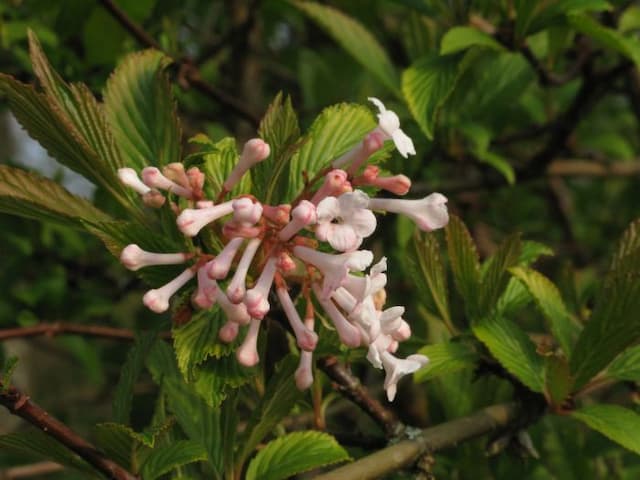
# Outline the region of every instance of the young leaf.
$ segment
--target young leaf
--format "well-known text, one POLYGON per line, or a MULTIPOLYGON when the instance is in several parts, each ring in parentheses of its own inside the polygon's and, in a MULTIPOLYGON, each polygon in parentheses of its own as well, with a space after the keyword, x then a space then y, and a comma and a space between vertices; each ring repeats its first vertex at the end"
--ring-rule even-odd
POLYGON ((358 21, 331 7, 312 2, 294 2, 295 6, 301 10, 317 23, 366 69, 392 91, 398 94, 398 80, 396 71, 384 50, 374 36, 362 25, 358 21))
POLYGON ((277 203, 286 193, 288 178, 286 168, 295 152, 296 144, 301 136, 297 116, 294 110, 289 95, 284 101, 282 93, 278 94, 271 104, 262 120, 258 131, 261 138, 269 144, 271 150, 270 157, 254 166, 251 170, 252 181, 257 196, 266 204, 277 203))
POLYGON ((210 360, 207 364, 198 369, 196 376, 195 389, 210 406, 218 408, 224 399, 225 400, 230 390, 237 388, 249 382, 257 373, 256 368, 248 368, 240 365, 234 355, 229 355, 223 357, 210 360))
POLYGON ((237 456, 237 464, 241 466, 250 455, 254 449, 289 412, 301 395, 293 380, 298 361, 293 355, 288 355, 278 365, 277 370, 268 383, 264 395, 253 412, 246 429, 244 438, 237 456))
POLYGON ((154 448, 157 438, 171 428, 176 421, 172 418, 166 421, 151 426, 140 432, 135 431, 132 427, 123 424, 111 422, 102 423, 97 425, 98 430, 100 430, 102 436, 105 437, 105 432, 110 432, 110 436, 114 438, 125 436, 129 437, 133 442, 126 442, 122 440, 117 441, 123 445, 127 445, 128 451, 131 452, 140 445, 143 445, 150 448, 154 448))
POLYGON ((416 382, 424 382, 440 376, 456 372, 461 370, 474 368, 479 357, 476 351, 467 344, 460 342, 445 342, 426 346, 420 349, 419 353, 429 357, 429 362, 426 367, 419 370, 413 375, 416 382))
POLYGON ((142 477, 146 480, 154 480, 178 467, 195 462, 207 460, 207 453, 199 443, 187 440, 182 440, 155 449, 151 452, 144 462, 141 469, 142 477))
POLYGON ((417 61, 402 74, 402 91, 413 116, 429 140, 433 138, 436 118, 438 111, 453 91, 458 77, 458 65, 460 57, 456 55, 445 56, 429 55, 417 61))
POLYGON ((624 381, 640 381, 640 346, 634 346, 628 348, 617 357, 615 359, 607 368, 606 375, 611 378, 624 381))
POLYGON ((425 303, 434 313, 439 315, 445 323, 451 324, 446 278, 440 251, 440 245, 434 233, 416 233, 410 245, 411 255, 407 256, 408 265, 418 283, 420 293, 425 303))
POLYGON ((480 310, 481 314, 488 314, 495 306, 500 296, 506 287, 509 280, 508 269, 517 264, 521 251, 520 234, 514 234, 507 238, 491 258, 487 262, 481 281, 482 285, 480 296, 480 310))
POLYGON ((504 47, 490 35, 481 31, 476 28, 463 26, 455 26, 447 31, 443 37, 441 43, 440 54, 445 55, 457 52, 475 46, 480 46, 503 51, 504 47))
POLYGON ((124 425, 112 423, 103 423, 95 426, 94 436, 96 440, 96 445, 109 457, 126 469, 131 469, 134 462, 134 454, 140 443, 133 436, 137 433, 132 429, 124 425))
POLYGON ((534 299, 537 305, 547 322, 551 331, 568 357, 571 355, 572 349, 579 332, 578 324, 572 319, 571 315, 565 305, 558 289, 549 279, 542 274, 532 269, 525 267, 515 267, 510 269, 510 272, 524 284, 534 299))
POLYGON ((543 362, 542 358, 537 354, 535 346, 524 331, 513 322, 503 317, 493 316, 484 319, 472 327, 474 333, 487 347, 493 356, 511 373, 530 389, 536 392, 544 391, 543 362))
POLYGON ((128 354, 127 359, 122 367, 119 381, 115 389, 113 404, 113 417, 115 422, 126 424, 129 422, 133 397, 133 390, 135 383, 143 369, 145 360, 148 353, 151 348, 156 341, 156 337, 155 333, 149 333, 136 338, 136 342, 130 350, 128 354))
POLYGON ((250 463, 246 475, 246 480, 282 480, 303 472, 331 464, 344 461, 350 459, 349 455, 336 441, 333 437, 323 432, 311 431, 290 433, 268 443, 256 456, 250 463))
POLYGON ((362 140, 367 133, 374 129, 377 125, 370 110, 362 105, 348 104, 342 103, 325 108, 315 120, 304 138, 300 149, 294 156, 289 164, 289 182, 288 195, 284 200, 290 201, 298 195, 304 185, 303 171, 310 179, 323 168, 329 165, 331 161, 335 159, 362 140))
POLYGON ((40 175, 4 165, 0 165, 0 211, 42 221, 51 221, 68 226, 83 227, 77 219, 82 219, 94 221, 107 221, 111 218, 86 200, 70 193, 59 184, 40 175))
POLYGON ((566 359, 558 356, 550 356, 545 358, 545 369, 544 373, 545 379, 545 394, 551 404, 560 406, 567 397, 571 391, 573 383, 570 375, 570 371, 568 363, 566 359))
POLYGON ((640 437, 637 432, 640 431, 640 415, 629 409, 615 405, 605 405, 601 404, 584 407, 571 413, 572 417, 583 422, 593 429, 599 432, 615 442, 640 455, 640 437))
POLYGON ((160 52, 152 50, 129 54, 121 63, 108 80, 104 93, 104 104, 106 116, 113 130, 115 139, 127 161, 127 165, 138 170, 150 165, 163 165, 180 161, 181 143, 181 130, 176 112, 176 105, 171 93, 171 87, 164 70, 171 60, 160 52))
POLYGON ((530 303, 532 296, 524 285, 516 278, 511 277, 504 291, 496 303, 495 310, 497 314, 507 317, 512 314, 520 310, 530 303))
POLYGON ((477 303, 477 298, 480 292, 480 267, 478 255, 475 245, 467 228, 461 220, 456 215, 451 215, 450 220, 445 230, 446 236, 448 253, 454 280, 457 288, 465 303, 466 309, 468 314, 475 314, 477 303))

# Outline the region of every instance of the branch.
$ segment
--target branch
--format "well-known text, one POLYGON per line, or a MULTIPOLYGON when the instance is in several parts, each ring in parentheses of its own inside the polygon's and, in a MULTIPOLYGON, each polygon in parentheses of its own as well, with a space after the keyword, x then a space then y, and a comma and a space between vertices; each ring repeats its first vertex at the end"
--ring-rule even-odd
MULTIPOLYGON (((53 336, 65 334, 71 334, 109 339, 131 341, 135 341, 135 334, 132 330, 94 325, 83 325, 59 322, 53 323, 42 323, 38 325, 27 327, 20 327, 0 330, 0 341, 16 338, 22 338, 38 336, 53 336)), ((171 339, 171 332, 160 332, 159 337, 165 339, 171 339)))
MULTIPOLYGON (((259 117, 253 112, 239 100, 231 96, 225 92, 203 80, 199 70, 189 59, 173 59, 179 65, 179 78, 184 81, 185 87, 192 87, 226 107, 251 124, 252 126, 257 128, 259 124, 259 117)), ((141 45, 161 51, 167 56, 172 57, 169 53, 165 51, 157 41, 153 38, 139 25, 129 18, 127 14, 111 0, 99 0, 103 7, 119 22, 121 26, 133 36, 141 45)))
POLYGON ((514 403, 490 406, 471 415, 422 430, 418 435, 411 439, 405 440, 322 475, 316 476, 316 480, 331 480, 352 479, 365 480, 378 478, 412 464, 423 454, 433 452, 456 445, 464 441, 510 426, 518 420, 518 410, 514 403))
POLYGON ((386 435, 390 438, 398 436, 403 430, 404 426, 392 411, 383 406, 377 399, 373 398, 368 390, 362 385, 357 377, 353 376, 349 370, 339 363, 338 359, 334 356, 329 356, 318 359, 318 367, 334 381, 338 390, 344 395, 360 407, 375 421, 385 430, 386 435))
POLYGON ((48 435, 54 438, 70 450, 74 452, 109 478, 116 480, 136 480, 135 476, 110 459, 68 427, 56 419, 36 404, 30 401, 29 397, 14 387, 4 388, 0 381, 0 404, 7 408, 11 413, 24 419, 48 435))
POLYGON ((0 480, 14 480, 33 477, 39 477, 41 476, 59 472, 64 470, 64 466, 54 462, 48 461, 45 461, 36 463, 8 468, 4 470, 0 470, 0 480))

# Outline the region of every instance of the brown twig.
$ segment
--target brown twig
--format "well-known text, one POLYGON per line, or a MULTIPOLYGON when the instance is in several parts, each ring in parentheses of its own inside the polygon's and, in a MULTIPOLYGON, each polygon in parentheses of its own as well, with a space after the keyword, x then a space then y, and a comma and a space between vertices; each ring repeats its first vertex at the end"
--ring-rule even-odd
POLYGON ((403 431, 404 426, 392 411, 383 406, 377 399, 373 398, 366 388, 360 382, 345 366, 341 365, 336 357, 332 356, 320 358, 318 364, 319 368, 335 383, 336 387, 341 393, 359 406, 377 423, 382 426, 388 438, 397 437, 403 431))
POLYGON ((59 472, 64 470, 64 466, 54 462, 46 461, 25 465, 13 467, 0 471, 0 480, 16 480, 26 478, 36 477, 40 478, 40 476, 59 472))
MULTIPOLYGON (((135 334, 132 330, 94 325, 84 325, 59 322, 54 323, 42 323, 34 326, 13 328, 0 330, 0 341, 12 339, 39 336, 53 336, 67 334, 72 334, 118 340, 135 341, 135 334)), ((159 337, 165 339, 171 339, 171 332, 160 332, 159 337)))
POLYGON ((518 420, 518 409, 514 403, 491 406, 473 414, 423 430, 412 439, 405 440, 325 474, 316 476, 316 480, 340 480, 344 479, 359 480, 375 479, 410 465, 427 452, 433 452, 456 445, 469 439, 511 426, 518 420))
POLYGON ((58 441, 70 450, 74 452, 109 478, 116 480, 136 480, 135 476, 110 459, 68 427, 56 419, 36 404, 30 401, 29 397, 14 387, 5 388, 0 381, 0 403, 13 414, 22 418, 58 441))
MULTIPOLYGON (((179 59, 173 59, 179 65, 179 78, 184 81, 182 83, 187 87, 192 87, 226 107, 248 122, 255 128, 259 125, 259 117, 254 113, 239 100, 231 96, 217 87, 213 86, 202 79, 200 72, 196 65, 190 60, 185 58, 179 59)), ((121 26, 133 36, 141 45, 159 50, 171 57, 153 37, 152 37, 139 25, 129 18, 125 12, 111 0, 99 0, 103 7, 119 22, 121 26)))

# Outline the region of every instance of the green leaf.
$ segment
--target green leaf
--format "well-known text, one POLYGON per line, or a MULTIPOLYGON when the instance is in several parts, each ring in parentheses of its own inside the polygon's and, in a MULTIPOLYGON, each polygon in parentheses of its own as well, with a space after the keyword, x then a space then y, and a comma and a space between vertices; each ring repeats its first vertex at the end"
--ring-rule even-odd
POLYGON ((529 304, 532 299, 531 295, 525 286, 517 279, 512 277, 509 281, 504 291, 500 297, 495 307, 496 313, 506 317, 520 310, 524 307, 529 304))
POLYGON ((576 339, 579 332, 578 324, 574 321, 563 300, 557 287, 546 277, 542 274, 532 269, 525 267, 515 267, 510 269, 510 272, 524 284, 534 299, 536 304, 546 320, 549 328, 554 335, 566 355, 570 356, 576 339))
POLYGON ((490 35, 472 27, 460 26, 455 26, 447 31, 443 37, 441 43, 440 54, 445 55, 457 52, 475 46, 485 47, 497 50, 502 50, 505 48, 490 35))
POLYGON ((235 389, 249 382, 257 373, 256 368, 249 368, 241 366, 233 354, 223 357, 211 360, 205 365, 198 369, 196 376, 195 389, 210 406, 215 407, 219 407, 223 400, 225 400, 230 390, 235 389))
POLYGON ((124 424, 129 423, 133 397, 133 390, 136 382, 143 369, 146 357, 156 340, 156 333, 151 333, 137 337, 134 345, 129 351, 127 359, 122 367, 119 381, 115 389, 113 404, 113 417, 115 422, 124 424))
POLYGON ((640 430, 640 415, 629 409, 615 405, 591 405, 572 412, 570 416, 583 422, 593 429, 599 432, 615 442, 640 455, 640 437, 638 433, 640 430))
POLYGON ((69 192, 56 182, 45 178, 37 174, 0 164, 0 211, 42 221, 52 221, 67 226, 83 227, 78 219, 97 221, 107 221, 111 218, 105 213, 96 208, 88 201, 69 192))
POLYGON ((164 379, 171 378, 179 380, 183 378, 178 367, 175 354, 174 349, 164 342, 157 341, 151 349, 146 359, 146 365, 156 384, 161 385, 164 379))
POLYGON ((262 120, 258 131, 261 138, 269 144, 271 150, 270 157, 256 165, 250 170, 255 193, 266 204, 279 203, 286 193, 289 179, 287 168, 297 148, 297 143, 300 138, 300 131, 297 116, 294 110, 289 95, 284 101, 282 93, 278 94, 271 104, 262 120))
POLYGON ((0 436, 0 450, 7 450, 38 459, 47 459, 68 467, 79 471, 91 478, 97 478, 94 468, 88 464, 76 454, 70 451, 55 439, 37 430, 31 430, 26 432, 9 434, 0 436))
POLYGON ((606 48, 617 52, 628 58, 634 62, 636 66, 640 66, 640 42, 632 37, 626 37, 616 30, 604 26, 588 15, 575 13, 568 16, 570 25, 581 33, 595 40, 606 48))
POLYGON ((464 300, 467 313, 472 317, 475 315, 480 289, 480 267, 478 255, 475 245, 467 228, 460 218, 452 214, 448 224, 445 229, 448 253, 454 280, 458 291, 464 300))
POLYGON ((0 393, 7 393, 11 385, 11 380, 17 366, 18 362, 18 357, 14 356, 10 356, 1 364, 0 373, 0 393))
POLYGON ((370 110, 361 105, 343 103, 331 106, 323 110, 313 123, 302 141, 302 146, 294 155, 289 165, 289 186, 286 201, 294 199, 300 192, 305 184, 304 171, 310 180, 323 168, 329 165, 331 161, 337 158, 361 141, 367 133, 374 129, 377 125, 370 110))
POLYGON ((501 174, 502 174, 509 185, 514 185, 516 180, 515 171, 509 162, 507 158, 494 152, 486 150, 476 150, 474 153, 478 160, 491 166, 497 170, 501 174))
POLYGON ((634 257, 640 249, 640 219, 635 219, 628 227, 623 234, 620 240, 616 251, 612 259, 610 270, 614 272, 623 271, 630 263, 633 264, 633 259, 634 257))
POLYGON ((532 241, 523 241, 522 244, 522 251, 519 260, 519 265, 527 266, 534 262, 541 256, 550 256, 554 254, 553 250, 546 245, 538 242, 532 241))
POLYGON ((103 438, 106 432, 110 432, 110 437, 115 438, 120 437, 119 442, 127 446, 128 451, 131 452, 139 445, 143 445, 150 448, 154 448, 156 441, 159 436, 167 431, 174 425, 174 418, 170 418, 166 421, 153 425, 141 432, 137 432, 132 427, 120 423, 108 422, 98 424, 97 427, 102 433, 103 438), (128 437, 134 442, 127 442, 123 440, 123 435, 128 437))
POLYGON ((611 363, 607 369, 606 374, 609 377, 624 381, 640 381, 640 346, 635 346, 627 349, 623 352, 611 363))
POLYGON ((402 74, 402 91, 413 116, 429 140, 433 138, 437 113, 454 89, 458 76, 458 66, 460 57, 456 55, 445 56, 429 55, 417 61, 402 74))
POLYGON ((296 357, 288 354, 278 365, 275 374, 270 378, 263 396, 254 410, 249 420, 237 457, 237 464, 241 466, 259 443, 263 440, 290 411, 296 402, 301 397, 301 393, 297 388, 293 380, 298 361, 296 357))
POLYGON ((448 342, 424 346, 419 352, 429 358, 429 362, 426 367, 419 370, 413 375, 416 382, 424 382, 443 375, 447 375, 461 370, 475 368, 479 356, 475 350, 467 344, 462 342, 448 342))
POLYGON ((268 443, 256 456, 250 463, 246 475, 246 480, 280 480, 289 478, 297 474, 327 465, 348 460, 349 455, 336 441, 332 436, 325 433, 314 431, 303 431, 290 433, 268 443))
POLYGON ((535 346, 524 331, 514 323, 504 317, 492 316, 484 319, 472 327, 474 333, 487 347, 493 356, 512 374, 519 379, 522 383, 535 392, 540 392, 544 391, 543 360, 536 352, 535 346))
POLYGON ((146 480, 153 480, 165 474, 170 472, 176 468, 191 463, 207 460, 207 453, 199 443, 187 440, 181 440, 155 449, 151 452, 143 464, 141 469, 142 477, 146 480))
POLYGON ((179 369, 187 380, 193 377, 194 368, 210 357, 219 358, 230 354, 238 343, 238 340, 228 344, 221 342, 218 337, 219 330, 226 320, 225 316, 218 306, 214 306, 213 309, 203 310, 194 315, 187 324, 173 329, 174 347, 179 369))
POLYGON ((488 314, 495 306, 499 298, 505 289, 509 280, 509 276, 508 269, 517 264, 521 251, 521 243, 519 234, 513 234, 507 238, 491 258, 487 260, 481 282, 482 286, 480 296, 480 310, 481 314, 488 314))
POLYGON ((294 2, 295 6, 301 10, 320 26, 357 61, 366 69, 372 73, 378 80, 392 91, 398 94, 398 80, 396 71, 387 54, 373 35, 359 22, 336 9, 331 7, 312 2, 294 2))
POLYGON ((450 324, 451 320, 448 299, 447 283, 443 263, 440 252, 440 245, 435 235, 431 233, 416 232, 410 245, 410 253, 407 257, 408 264, 419 287, 421 299, 434 313, 439 315, 445 323, 450 324))
POLYGON ((610 4, 604 0, 557 0, 550 2, 535 2, 528 0, 516 0, 514 3, 516 14, 516 34, 518 38, 522 39, 543 29, 557 25, 563 21, 566 14, 589 11, 597 11, 606 10, 611 8, 610 4))
POLYGON ((180 161, 181 143, 181 130, 176 112, 176 105, 171 93, 171 86, 164 71, 171 60, 162 53, 152 49, 127 55, 108 80, 104 93, 104 105, 107 118, 113 130, 115 139, 127 160, 126 164, 139 170, 150 165, 163 165, 180 161))
POLYGON ((545 368, 544 372, 545 380, 545 394, 550 404, 557 406, 561 406, 570 393, 573 385, 567 360, 564 358, 556 356, 549 356, 545 358, 545 368))

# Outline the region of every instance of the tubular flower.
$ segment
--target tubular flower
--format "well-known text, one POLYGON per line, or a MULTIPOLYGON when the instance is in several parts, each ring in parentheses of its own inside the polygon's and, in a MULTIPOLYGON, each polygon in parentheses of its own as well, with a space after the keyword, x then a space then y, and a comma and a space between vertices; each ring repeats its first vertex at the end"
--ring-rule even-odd
POLYGON ((181 290, 192 298, 192 305, 181 306, 180 313, 191 308, 218 309, 225 314, 226 321, 217 333, 219 340, 227 343, 243 338, 235 353, 239 364, 249 367, 259 362, 258 343, 262 321, 271 310, 272 302, 278 302, 300 350, 300 362, 294 376, 299 389, 309 388, 313 381, 313 352, 318 344, 313 296, 325 312, 342 343, 351 348, 367 347, 367 358, 375 368, 384 369, 386 376, 384 384, 389 400, 394 399, 399 379, 423 367, 429 361, 423 355, 409 355, 405 360, 394 356, 399 344, 411 336, 411 327, 403 317, 405 310, 401 305, 385 308, 388 260, 384 256, 375 263, 373 252, 358 248, 378 227, 374 211, 384 211, 406 215, 426 231, 443 227, 448 222, 447 199, 437 192, 419 200, 372 198, 351 186, 360 185, 401 195, 408 193, 411 182, 405 175, 379 177, 379 167, 365 164, 391 138, 401 155, 415 154, 413 143, 400 128, 398 117, 378 100, 371 98, 379 110, 379 124, 325 170, 305 178, 305 186, 293 202, 271 205, 245 191, 231 199, 230 192, 253 166, 271 156, 271 147, 259 137, 248 141, 230 174, 224 181, 215 179, 220 190, 214 198, 205 198, 205 189, 210 187, 206 175, 196 167, 186 168, 180 163, 170 163, 161 170, 151 166, 144 168, 140 178, 132 168, 119 169, 118 175, 123 184, 133 189, 147 206, 160 207, 168 199, 170 208, 162 214, 174 212, 176 229, 185 236, 183 253, 156 253, 144 251, 136 244, 125 246, 119 260, 130 270, 161 265, 186 264, 187 268, 164 286, 147 291, 142 302, 154 312, 161 313, 169 309, 171 298, 181 290), (302 297, 307 304, 304 321, 295 306, 302 297), (180 197, 164 196, 158 189, 180 197), (198 285, 189 284, 195 276, 198 285))

